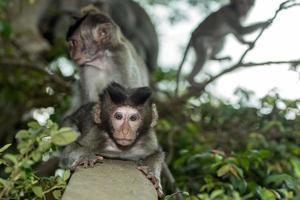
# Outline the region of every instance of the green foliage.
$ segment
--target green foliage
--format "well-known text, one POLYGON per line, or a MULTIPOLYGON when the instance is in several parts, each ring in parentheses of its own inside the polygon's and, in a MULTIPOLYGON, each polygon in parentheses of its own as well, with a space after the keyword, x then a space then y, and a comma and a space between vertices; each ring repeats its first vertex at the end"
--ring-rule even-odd
MULTIPOLYGON (((299 114, 300 102, 283 99, 277 94, 273 92, 261 99, 257 103, 256 107, 248 106, 252 101, 251 92, 238 89, 236 94, 239 98, 238 103, 234 104, 220 100, 207 93, 202 94, 201 98, 191 98, 184 102, 172 104, 176 70, 166 71, 160 68, 156 74, 160 118, 157 131, 162 145, 168 154, 167 158, 179 186, 184 192, 184 196, 189 200, 224 200, 257 199, 265 200, 282 199, 300 199, 300 119, 299 114)), ((41 199, 50 194, 55 198, 59 199, 70 175, 70 171, 65 171, 62 176, 39 177, 35 174, 34 167, 45 157, 52 154, 57 150, 58 146, 65 145, 75 140, 76 136, 69 128, 59 128, 55 123, 48 121, 46 125, 42 126, 35 122, 28 123, 28 129, 19 131, 16 136, 12 134, 14 130, 18 130, 23 127, 27 120, 26 115, 36 107, 53 106, 61 110, 53 117, 58 120, 70 105, 68 97, 69 93, 56 78, 44 72, 44 67, 61 55, 65 55, 64 46, 64 41, 57 41, 63 46, 56 46, 51 49, 46 59, 37 58, 22 51, 20 47, 15 45, 13 32, 6 13, 8 0, 0 0, 0 61, 9 58, 14 61, 18 59, 28 61, 15 64, 2 63, 0 77, 0 107, 1 111, 0 122, 0 143, 13 142, 13 138, 18 139, 18 144, 7 144, 0 148, 0 167, 5 170, 1 173, 0 184, 0 199, 41 199)), ((170 19, 174 21, 184 18, 185 13, 180 9, 182 4, 185 0, 140 0, 140 2, 165 5, 171 10, 170 19)), ((227 2, 222 0, 205 1, 187 0, 191 6, 198 6, 201 11, 210 12, 215 3, 222 4, 227 2)), ((170 190, 165 199, 174 199, 174 194, 170 190)), ((55 71, 55 75, 61 78, 59 72, 55 71)), ((33 0, 25 1, 33 3, 33 0)))
POLYGON ((28 129, 19 131, 16 135, 16 139, 18 140, 17 150, 12 153, 6 152, 8 153, 2 154, 10 147, 10 143, 0 148, 0 163, 4 168, 5 176, 0 179, 0 199, 45 199, 45 196, 52 194, 56 199, 60 199, 63 190, 70 176, 70 171, 66 170, 62 176, 42 177, 37 176, 34 171, 34 167, 41 161, 43 156, 50 155, 56 151, 58 146, 70 143, 76 140, 77 136, 70 128, 63 128, 59 129, 58 125, 49 120, 48 119, 46 125, 42 126, 35 121, 28 123, 28 129))
MULTIPOLYGON (((172 106, 172 115, 163 116, 159 124, 158 129, 161 139, 164 143, 165 149, 171 153, 171 166, 181 190, 190 192, 187 199, 214 200, 220 200, 259 199, 263 200, 282 199, 300 199, 300 180, 299 176, 300 170, 300 131, 299 101, 283 100, 276 92, 272 92, 260 100, 255 107, 249 105, 253 100, 250 92, 239 89, 236 93, 239 97, 238 103, 233 105, 206 94, 198 99, 191 99, 177 110, 172 106)), ((173 194, 164 199, 174 199, 173 194)))

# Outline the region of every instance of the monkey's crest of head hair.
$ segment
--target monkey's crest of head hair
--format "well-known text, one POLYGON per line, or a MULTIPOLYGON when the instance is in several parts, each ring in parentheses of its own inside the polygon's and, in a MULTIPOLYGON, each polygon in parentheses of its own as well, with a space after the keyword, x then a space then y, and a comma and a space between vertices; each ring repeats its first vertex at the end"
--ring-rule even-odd
POLYGON ((119 84, 115 82, 112 82, 104 91, 104 95, 107 94, 109 95, 111 99, 114 103, 119 104, 123 103, 127 98, 127 95, 124 87, 123 87, 119 84))
POLYGON ((125 88, 119 84, 115 82, 112 82, 103 92, 100 96, 100 100, 103 101, 108 95, 114 104, 132 104, 136 106, 144 104, 149 99, 151 95, 151 91, 149 87, 143 87, 128 89, 125 88))
POLYGON ((74 33, 80 26, 85 19, 86 19, 87 15, 85 15, 82 17, 77 19, 74 24, 70 26, 67 32, 66 37, 67 42, 74 33))
POLYGON ((130 97, 131 102, 133 102, 133 104, 137 105, 141 105, 145 103, 150 97, 151 95, 151 91, 149 87, 142 87, 134 89, 133 88, 133 92, 130 97))

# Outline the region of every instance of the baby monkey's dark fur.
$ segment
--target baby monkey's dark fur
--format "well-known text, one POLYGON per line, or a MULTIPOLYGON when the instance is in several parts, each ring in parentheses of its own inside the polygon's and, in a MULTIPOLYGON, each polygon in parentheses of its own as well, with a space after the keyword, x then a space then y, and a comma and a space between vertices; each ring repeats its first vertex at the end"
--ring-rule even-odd
POLYGON ((64 126, 70 126, 79 133, 79 137, 77 141, 67 146, 62 153, 60 164, 61 167, 73 169, 77 166, 81 164, 93 166, 95 162, 102 159, 102 157, 107 158, 129 160, 135 161, 141 168, 144 173, 145 171, 143 167, 147 166, 147 175, 151 176, 151 180, 157 187, 157 191, 159 196, 163 195, 160 179, 161 170, 164 162, 164 153, 159 146, 154 129, 157 119, 156 106, 152 104, 150 99, 151 93, 150 89, 146 87, 127 89, 116 83, 111 83, 100 96, 100 101, 96 103, 91 103, 84 105, 73 114, 67 117, 64 121, 64 126), (117 115, 117 119, 114 118, 116 112, 121 112, 117 115), (119 119, 119 115, 123 115, 123 119, 119 119), (127 131, 125 135, 123 129, 127 131), (118 131, 119 126, 121 131, 118 131))

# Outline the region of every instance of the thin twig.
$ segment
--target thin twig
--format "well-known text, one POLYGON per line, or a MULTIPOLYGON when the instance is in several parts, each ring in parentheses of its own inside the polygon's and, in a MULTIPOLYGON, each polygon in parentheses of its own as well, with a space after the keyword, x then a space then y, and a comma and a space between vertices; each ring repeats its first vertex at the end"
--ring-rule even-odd
POLYGON ((275 65, 273 64, 278 65, 285 64, 296 65, 300 65, 300 60, 293 60, 289 61, 271 61, 256 63, 253 62, 243 63, 240 64, 240 67, 251 67, 266 65, 275 65))
POLYGON ((191 90, 182 96, 178 99, 175 101, 181 102, 193 96, 200 96, 204 90, 207 85, 223 75, 238 69, 243 68, 255 67, 265 65, 274 65, 290 64, 294 66, 295 65, 300 65, 300 60, 292 60, 290 61, 269 61, 256 63, 252 62, 244 63, 239 63, 235 65, 231 68, 229 68, 223 71, 217 75, 210 78, 206 83, 207 84, 200 89, 202 89, 200 93, 199 94, 199 90, 191 90))

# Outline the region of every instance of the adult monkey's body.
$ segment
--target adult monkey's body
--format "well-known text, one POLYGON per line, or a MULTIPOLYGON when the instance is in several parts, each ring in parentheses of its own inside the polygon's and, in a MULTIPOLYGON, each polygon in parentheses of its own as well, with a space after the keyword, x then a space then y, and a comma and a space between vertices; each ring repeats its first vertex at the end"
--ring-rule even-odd
POLYGON ((177 83, 176 94, 178 89, 179 79, 182 67, 184 63, 190 47, 194 48, 196 55, 196 61, 187 79, 192 87, 196 88, 200 85, 195 82, 195 77, 201 70, 208 59, 217 60, 223 60, 230 59, 230 57, 217 58, 216 55, 223 47, 225 40, 225 36, 231 33, 243 44, 251 45, 252 43, 244 40, 242 35, 250 33, 269 24, 269 22, 262 22, 251 25, 246 27, 242 26, 240 20, 247 15, 250 9, 254 5, 254 0, 231 0, 231 3, 221 8, 217 11, 211 14, 193 31, 189 42, 185 50, 184 55, 182 61, 179 66, 177 74, 177 83))
POLYGON ((84 16, 78 19, 69 29, 67 35, 67 39, 69 43, 69 54, 73 61, 79 66, 82 103, 86 103, 96 101, 98 100, 98 96, 102 91, 110 82, 115 81, 127 87, 140 87, 149 85, 148 71, 142 59, 137 54, 130 42, 125 38, 117 25, 106 15, 96 10, 89 8, 84 16))
POLYGON ((135 48, 138 54, 142 57, 150 71, 154 70, 157 64, 158 50, 158 39, 156 31, 154 26, 152 23, 150 18, 143 8, 139 4, 132 0, 104 0, 108 5, 108 10, 109 16, 111 16, 114 21, 119 25, 125 37, 128 38, 135 48), (123 8, 125 13, 120 14, 120 8, 123 8))

